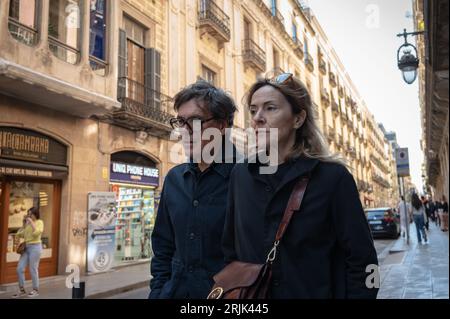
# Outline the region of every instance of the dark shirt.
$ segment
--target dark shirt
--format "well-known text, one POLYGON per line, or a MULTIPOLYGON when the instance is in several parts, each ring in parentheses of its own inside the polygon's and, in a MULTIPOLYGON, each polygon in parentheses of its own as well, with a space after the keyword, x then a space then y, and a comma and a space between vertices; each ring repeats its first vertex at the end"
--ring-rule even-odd
POLYGON ((205 299, 213 284, 212 277, 224 267, 224 258, 221 246, 221 240, 225 218, 229 176, 234 164, 213 164, 203 172, 199 170, 196 164, 186 163, 177 166, 169 171, 165 179, 162 192, 154 229, 152 235, 152 246, 154 254, 151 263, 151 272, 153 277, 150 283, 151 292, 149 298, 196 298, 205 299))

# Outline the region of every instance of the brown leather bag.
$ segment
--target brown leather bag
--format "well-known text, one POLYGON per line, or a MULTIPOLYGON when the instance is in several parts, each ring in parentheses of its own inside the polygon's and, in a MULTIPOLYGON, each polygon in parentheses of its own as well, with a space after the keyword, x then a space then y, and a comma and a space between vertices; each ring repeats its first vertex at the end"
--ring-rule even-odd
POLYGON ((16 253, 21 255, 25 252, 26 248, 26 244, 27 243, 23 242, 19 244, 16 250, 16 253))
POLYGON ((265 264, 257 264, 234 261, 227 265, 224 269, 214 276, 215 283, 207 299, 267 299, 272 275, 272 266, 277 254, 277 248, 293 215, 294 211, 299 210, 301 205, 308 181, 308 177, 304 177, 295 185, 291 194, 281 222, 278 229, 273 247, 268 254, 265 264))

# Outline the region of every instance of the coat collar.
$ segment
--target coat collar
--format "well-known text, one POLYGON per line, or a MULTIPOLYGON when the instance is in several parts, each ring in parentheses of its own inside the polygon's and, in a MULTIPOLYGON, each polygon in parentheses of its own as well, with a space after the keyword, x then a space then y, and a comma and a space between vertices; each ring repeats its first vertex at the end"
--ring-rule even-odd
MULTIPOLYGON (((293 165, 289 171, 287 172, 279 186, 278 189, 282 187, 291 181, 299 177, 304 176, 311 176, 313 169, 319 164, 320 160, 302 156, 296 159, 292 159, 293 165)), ((250 173, 254 178, 265 182, 264 175, 259 174, 259 168, 264 165, 258 161, 253 158, 250 162, 247 159, 246 164, 248 169, 250 173)))
MULTIPOLYGON (((228 178, 234 166, 243 156, 237 151, 236 146, 232 145, 233 151, 228 158, 223 150, 222 155, 222 160, 218 162, 213 162, 210 167, 224 178, 228 178)), ((191 159, 185 166, 183 173, 184 177, 186 173, 190 172, 194 174, 198 167, 198 163, 193 163, 191 159)))

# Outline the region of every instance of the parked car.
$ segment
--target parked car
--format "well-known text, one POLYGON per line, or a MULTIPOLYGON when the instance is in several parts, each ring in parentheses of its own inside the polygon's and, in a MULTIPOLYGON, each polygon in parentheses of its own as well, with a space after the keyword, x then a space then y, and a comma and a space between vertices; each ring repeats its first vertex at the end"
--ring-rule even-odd
POLYGON ((393 208, 386 207, 381 208, 374 208, 365 210, 366 215, 373 237, 382 237, 399 238, 401 229, 400 226, 400 220, 398 215, 393 208))

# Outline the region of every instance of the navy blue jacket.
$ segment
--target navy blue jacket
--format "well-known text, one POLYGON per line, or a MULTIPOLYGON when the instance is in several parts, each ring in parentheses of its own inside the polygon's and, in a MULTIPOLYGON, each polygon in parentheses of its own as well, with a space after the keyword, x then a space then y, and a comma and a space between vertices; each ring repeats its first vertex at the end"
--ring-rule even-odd
POLYGON ((258 164, 237 164, 231 173, 227 217, 224 233, 223 246, 227 263, 235 260, 254 263, 264 263, 272 245, 289 197, 300 176, 311 176, 300 210, 295 212, 278 248, 278 254, 273 266, 273 274, 270 292, 272 298, 317 298, 321 299, 336 298, 376 298, 378 288, 369 289, 366 285, 366 280, 371 272, 366 272, 367 265, 378 265, 376 252, 369 227, 360 200, 356 185, 352 176, 346 168, 340 164, 320 162, 318 160, 302 158, 297 160, 286 174, 277 188, 273 189, 258 172, 258 164))
POLYGON ((216 163, 200 174, 196 164, 186 163, 177 166, 170 170, 165 179, 152 237, 152 247, 154 254, 151 263, 151 272, 153 277, 150 283, 151 292, 148 298, 179 299, 202 299, 206 298, 213 284, 212 276, 222 269, 224 265, 224 257, 221 246, 221 241, 225 219, 227 194, 228 193, 229 177, 234 164, 216 163))

